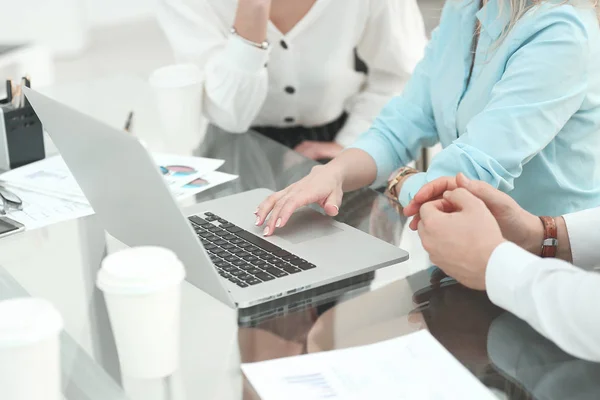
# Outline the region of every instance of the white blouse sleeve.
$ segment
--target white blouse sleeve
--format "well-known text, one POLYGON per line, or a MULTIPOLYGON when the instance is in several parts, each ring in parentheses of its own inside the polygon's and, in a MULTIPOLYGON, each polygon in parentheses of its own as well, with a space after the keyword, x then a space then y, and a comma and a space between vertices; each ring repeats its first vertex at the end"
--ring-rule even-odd
POLYGON ((585 269, 590 269, 596 267, 600 267, 600 207, 566 215, 564 217, 567 227, 573 260, 573 264, 585 269))
POLYGON ((349 117, 344 127, 337 135, 336 142, 345 147, 351 145, 359 135, 367 131, 385 104, 393 97, 401 93, 418 62, 423 58, 427 40, 422 16, 415 0, 370 0, 370 13, 367 24, 357 48, 358 55, 365 61, 369 70, 366 83, 362 91, 349 100, 347 107, 349 117))
POLYGON ((268 60, 268 52, 250 45, 229 33, 230 27, 223 23, 205 0, 197 0, 193 8, 181 0, 160 0, 159 5, 158 19, 173 49, 178 62, 191 62, 197 65, 204 73, 203 113, 211 122, 227 131, 243 133, 248 130, 259 112, 267 96, 268 84, 268 75, 265 66, 268 60))
POLYGON ((491 301, 527 322, 536 330, 551 340, 564 351, 576 357, 596 362, 600 362, 600 316, 597 311, 600 301, 600 274, 582 270, 558 259, 542 259, 533 255, 514 244, 507 242, 499 246, 493 253, 489 261, 486 273, 486 283, 488 295, 491 301))

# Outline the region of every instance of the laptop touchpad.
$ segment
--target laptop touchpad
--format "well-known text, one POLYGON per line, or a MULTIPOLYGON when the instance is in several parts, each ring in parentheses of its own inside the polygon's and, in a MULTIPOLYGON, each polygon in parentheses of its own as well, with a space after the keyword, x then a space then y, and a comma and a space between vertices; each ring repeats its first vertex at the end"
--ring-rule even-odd
POLYGON ((323 215, 309 208, 302 208, 293 214, 285 227, 276 230, 275 235, 288 241, 293 244, 297 244, 311 240, 320 238, 342 232, 343 230, 333 225, 331 218, 323 215))

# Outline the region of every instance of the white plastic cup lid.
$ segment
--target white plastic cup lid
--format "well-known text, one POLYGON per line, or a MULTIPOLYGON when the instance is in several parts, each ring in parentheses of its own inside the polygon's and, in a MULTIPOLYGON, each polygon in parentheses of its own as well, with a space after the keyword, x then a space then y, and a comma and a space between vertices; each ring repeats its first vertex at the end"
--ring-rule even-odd
POLYGON ((146 247, 135 247, 114 253, 105 258, 97 277, 97 286, 105 293, 132 295, 139 295, 157 292, 181 283, 185 277, 185 268, 173 251, 164 248, 148 246, 146 247))
POLYGON ((61 315, 51 303, 46 300, 37 298, 16 298, 0 302, 0 348, 15 347, 23 346, 39 342, 58 334, 63 328, 63 320, 61 315))
POLYGON ((188 86, 201 84, 203 75, 200 69, 195 64, 174 64, 176 65, 165 66, 154 71, 151 75, 149 81, 152 86, 160 88, 180 88, 188 86))

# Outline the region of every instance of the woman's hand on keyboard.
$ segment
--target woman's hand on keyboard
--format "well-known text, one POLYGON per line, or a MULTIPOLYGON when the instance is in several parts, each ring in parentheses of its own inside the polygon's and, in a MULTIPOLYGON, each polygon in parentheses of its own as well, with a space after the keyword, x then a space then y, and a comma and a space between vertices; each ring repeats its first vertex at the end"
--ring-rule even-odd
POLYGON ((266 224, 263 235, 271 236, 277 228, 284 227, 293 213, 298 209, 309 204, 316 203, 322 207, 327 215, 334 216, 338 215, 343 195, 343 178, 335 169, 324 166, 315 166, 306 177, 282 190, 271 195, 260 204, 256 212, 256 226, 264 225, 266 219, 266 224))

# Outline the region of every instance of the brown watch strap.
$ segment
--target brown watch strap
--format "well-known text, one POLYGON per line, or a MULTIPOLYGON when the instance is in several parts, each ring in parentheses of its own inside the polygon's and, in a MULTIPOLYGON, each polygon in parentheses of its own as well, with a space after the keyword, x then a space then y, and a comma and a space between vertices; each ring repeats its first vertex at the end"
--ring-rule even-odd
POLYGON ((541 256, 544 258, 553 258, 556 256, 558 244, 557 231, 557 227, 554 218, 546 216, 539 217, 543 223, 544 231, 544 240, 542 246, 542 251, 541 256))

